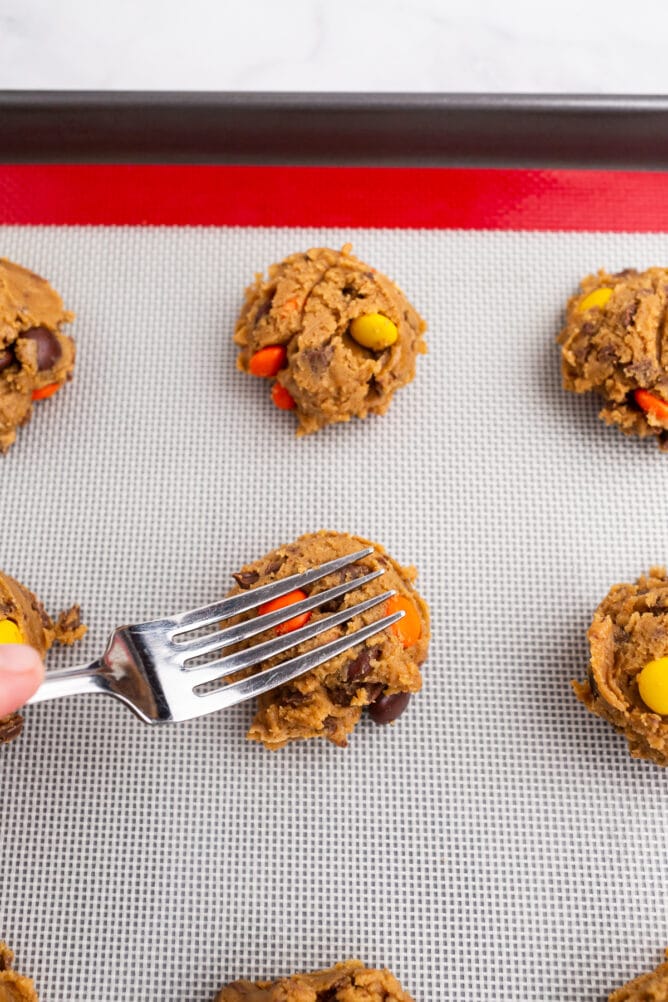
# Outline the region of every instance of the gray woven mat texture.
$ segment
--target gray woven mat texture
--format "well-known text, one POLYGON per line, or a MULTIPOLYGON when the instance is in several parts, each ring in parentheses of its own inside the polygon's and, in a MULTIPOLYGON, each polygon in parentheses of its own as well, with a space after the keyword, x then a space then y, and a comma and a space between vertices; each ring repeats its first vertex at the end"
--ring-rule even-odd
POLYGON ((51 666, 94 658, 113 627, 206 603, 222 595, 239 565, 304 532, 324 527, 363 534, 420 571, 419 586, 432 608, 434 634, 422 692, 395 728, 362 723, 345 751, 318 741, 272 754, 243 740, 253 709, 245 706, 175 727, 151 730, 110 700, 81 697, 33 708, 20 741, 0 753, 0 929, 47 1002, 207 1002, 227 979, 288 974, 353 956, 391 968, 419 1002, 597 1002, 623 980, 657 963, 668 940, 668 775, 628 757, 625 742, 576 703, 568 681, 585 670, 587 622, 609 586, 668 559, 666 504, 668 459, 651 443, 628 440, 597 421, 595 401, 562 392, 555 339, 566 299, 590 270, 659 264, 668 258, 668 237, 662 235, 477 233, 380 230, 1 227, 1 252, 50 278, 78 316, 72 329, 80 352, 74 382, 39 410, 0 467, 1 567, 34 589, 52 613, 78 600, 90 630, 76 651, 52 652, 51 666), (419 360, 416 382, 399 393, 387 415, 295 439, 292 416, 272 407, 266 383, 238 374, 230 334, 252 273, 296 250, 350 240, 358 255, 396 279, 429 323, 429 355, 419 360))

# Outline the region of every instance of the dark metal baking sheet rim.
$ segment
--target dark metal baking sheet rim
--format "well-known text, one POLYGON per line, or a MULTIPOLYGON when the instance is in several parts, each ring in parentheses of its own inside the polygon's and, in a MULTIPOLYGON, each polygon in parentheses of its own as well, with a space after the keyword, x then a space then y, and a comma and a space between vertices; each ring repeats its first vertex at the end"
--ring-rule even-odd
POLYGON ((668 168, 668 96, 649 96, 315 93, 0 91, 1 163, 177 163, 429 166, 632 168, 660 170, 668 168))

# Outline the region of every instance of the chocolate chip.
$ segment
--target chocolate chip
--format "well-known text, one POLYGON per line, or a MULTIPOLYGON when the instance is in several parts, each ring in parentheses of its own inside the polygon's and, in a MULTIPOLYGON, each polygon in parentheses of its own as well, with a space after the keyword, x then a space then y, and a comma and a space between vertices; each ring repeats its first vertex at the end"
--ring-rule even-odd
POLYGON ((635 301, 628 306, 627 306, 622 315, 621 321, 624 327, 629 327, 632 323, 636 315, 639 305, 638 301, 635 301))
POLYGON ((301 692, 298 690, 290 690, 289 692, 281 694, 281 705, 294 708, 299 707, 310 700, 310 694, 301 692))
POLYGON ((384 689, 384 685, 381 681, 377 683, 367 683, 363 686, 366 691, 366 704, 367 706, 376 702, 376 701, 382 694, 384 689))
POLYGON ((232 575, 239 586, 243 589, 248 589, 259 580, 259 574, 254 571, 248 571, 246 572, 237 572, 232 575))
POLYGON ((339 998, 339 993, 338 989, 342 985, 336 986, 337 985, 318 993, 318 1002, 336 1002, 339 998))
POLYGON ((10 365, 14 359, 13 352, 9 349, 0 350, 0 372, 2 371, 10 365))
POLYGON ((577 362, 582 365, 585 361, 590 351, 590 345, 588 341, 584 341, 580 339, 573 344, 573 354, 577 362))
POLYGON ((332 345, 327 345, 318 348, 308 349, 304 350, 304 357, 308 364, 312 372, 316 375, 322 375, 328 368, 333 356, 334 350, 332 345))
POLYGON ((379 384, 374 376, 372 376, 369 382, 368 387, 368 391, 367 395, 372 398, 374 397, 378 397, 382 395, 382 390, 379 384))
POLYGON ((410 700, 410 693, 404 692, 400 692, 390 695, 381 695, 369 708, 369 713, 372 719, 376 724, 381 725, 390 723, 397 719, 405 710, 410 700))
POLYGON ((53 625, 52 621, 41 602, 34 595, 31 604, 32 608, 39 616, 43 626, 47 629, 51 629, 53 625))
POLYGON ((587 676, 591 692, 594 699, 598 698, 600 694, 591 669, 588 669, 587 676))
POLYGON ((62 348, 55 334, 47 328, 42 326, 38 326, 29 329, 20 333, 20 337, 34 342, 37 350, 37 366, 39 371, 44 371, 53 367, 61 357, 62 353, 62 348))
POLYGON ((597 328, 597 324, 590 321, 586 321, 581 328, 581 333, 586 335, 590 335, 596 332, 597 328))
POLYGON ((264 300, 260 305, 257 311, 253 322, 254 326, 257 326, 261 319, 269 313, 272 307, 273 297, 264 300))
POLYGON ((325 730, 328 734, 334 734, 338 728, 338 718, 332 715, 330 715, 325 718, 323 722, 323 726, 325 730))
POLYGON ((334 705, 344 707, 350 706, 355 691, 350 691, 346 686, 339 686, 337 687, 328 687, 328 695, 330 700, 334 705))
POLYGON ((346 667, 346 681, 351 682, 357 680, 361 680, 367 676, 372 669, 371 660, 378 660, 382 650, 378 647, 370 649, 365 647, 354 659, 349 661, 346 667))
POLYGON ((0 719, 0 744, 9 743, 18 737, 21 733, 23 726, 23 719, 19 714, 15 713, 0 719))
POLYGON ((643 358, 626 367, 625 373, 643 386, 647 386, 654 382, 656 378, 656 365, 650 358, 643 358))
POLYGON ((606 343, 599 348, 596 354, 598 360, 603 363, 607 363, 614 362, 618 356, 618 351, 615 345, 611 343, 606 343))
POLYGON ((320 611, 328 614, 338 612, 342 608, 344 600, 344 596, 339 596, 338 598, 332 599, 320 606, 320 611))
POLYGON ((279 556, 268 564, 265 571, 268 574, 272 574, 277 572, 281 567, 285 559, 285 556, 279 556))
POLYGON ((617 277, 624 278, 632 276, 639 274, 638 270, 634 268, 627 268, 613 274, 612 278, 613 277, 617 277))
MULTIPOLYGON (((339 571, 333 579, 341 583, 347 582, 362 576, 366 573, 368 569, 359 564, 354 564, 339 571)), ((320 608, 321 612, 330 613, 336 612, 342 608, 344 600, 342 595, 323 604, 320 608)))

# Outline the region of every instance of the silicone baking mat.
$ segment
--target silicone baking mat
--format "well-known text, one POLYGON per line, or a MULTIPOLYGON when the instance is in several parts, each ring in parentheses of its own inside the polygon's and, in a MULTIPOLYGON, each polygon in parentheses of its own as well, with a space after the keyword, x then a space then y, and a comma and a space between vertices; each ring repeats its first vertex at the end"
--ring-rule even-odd
POLYGON ((668 559, 665 512, 668 460, 651 442, 630 441, 597 421, 595 401, 562 392, 556 338, 565 301, 585 273, 667 262, 666 176, 435 171, 285 171, 209 168, 8 168, 2 170, 1 252, 49 277, 78 315, 73 328, 79 351, 75 381, 37 413, 1 464, 2 568, 35 589, 52 613, 79 599, 90 632, 75 651, 52 654, 50 665, 93 658, 114 626, 192 607, 222 595, 238 565, 303 532, 327 526, 380 540, 398 560, 419 567, 419 587, 431 605, 434 632, 423 691, 393 729, 361 723, 345 752, 318 741, 271 753, 244 741, 250 705, 166 729, 149 729, 112 701, 85 696, 29 709, 23 738, 0 754, 0 929, 47 1002, 110 1002, 115 998, 203 1002, 227 979, 287 974, 354 956, 392 969, 418 1002, 501 1000, 599 1000, 623 980, 657 963, 668 940, 668 775, 628 757, 625 742, 576 703, 568 682, 584 673, 588 619, 610 585, 668 559), (429 352, 386 416, 295 439, 292 418, 272 407, 266 385, 235 372, 231 331, 251 275, 296 249, 349 242, 359 256, 395 278, 429 323, 429 352))

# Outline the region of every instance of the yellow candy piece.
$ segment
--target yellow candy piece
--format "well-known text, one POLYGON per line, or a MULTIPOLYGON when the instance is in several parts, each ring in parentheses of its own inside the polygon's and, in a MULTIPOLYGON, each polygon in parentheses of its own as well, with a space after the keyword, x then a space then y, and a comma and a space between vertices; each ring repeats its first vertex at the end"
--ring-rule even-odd
POLYGON ((582 313, 592 308, 598 308, 602 309, 608 302, 612 294, 613 289, 604 287, 596 289, 590 293, 579 303, 577 308, 578 312, 582 313))
POLYGON ((355 318, 350 325, 350 334, 360 345, 374 351, 380 351, 394 344, 398 337, 398 331, 396 325, 386 317, 377 313, 355 318))
POLYGON ((644 703, 654 712, 661 715, 668 715, 668 656, 650 662, 644 667, 638 676, 638 684, 640 695, 644 703))
POLYGON ((19 628, 16 623, 8 619, 0 620, 0 644, 23 644, 25 640, 19 628))

